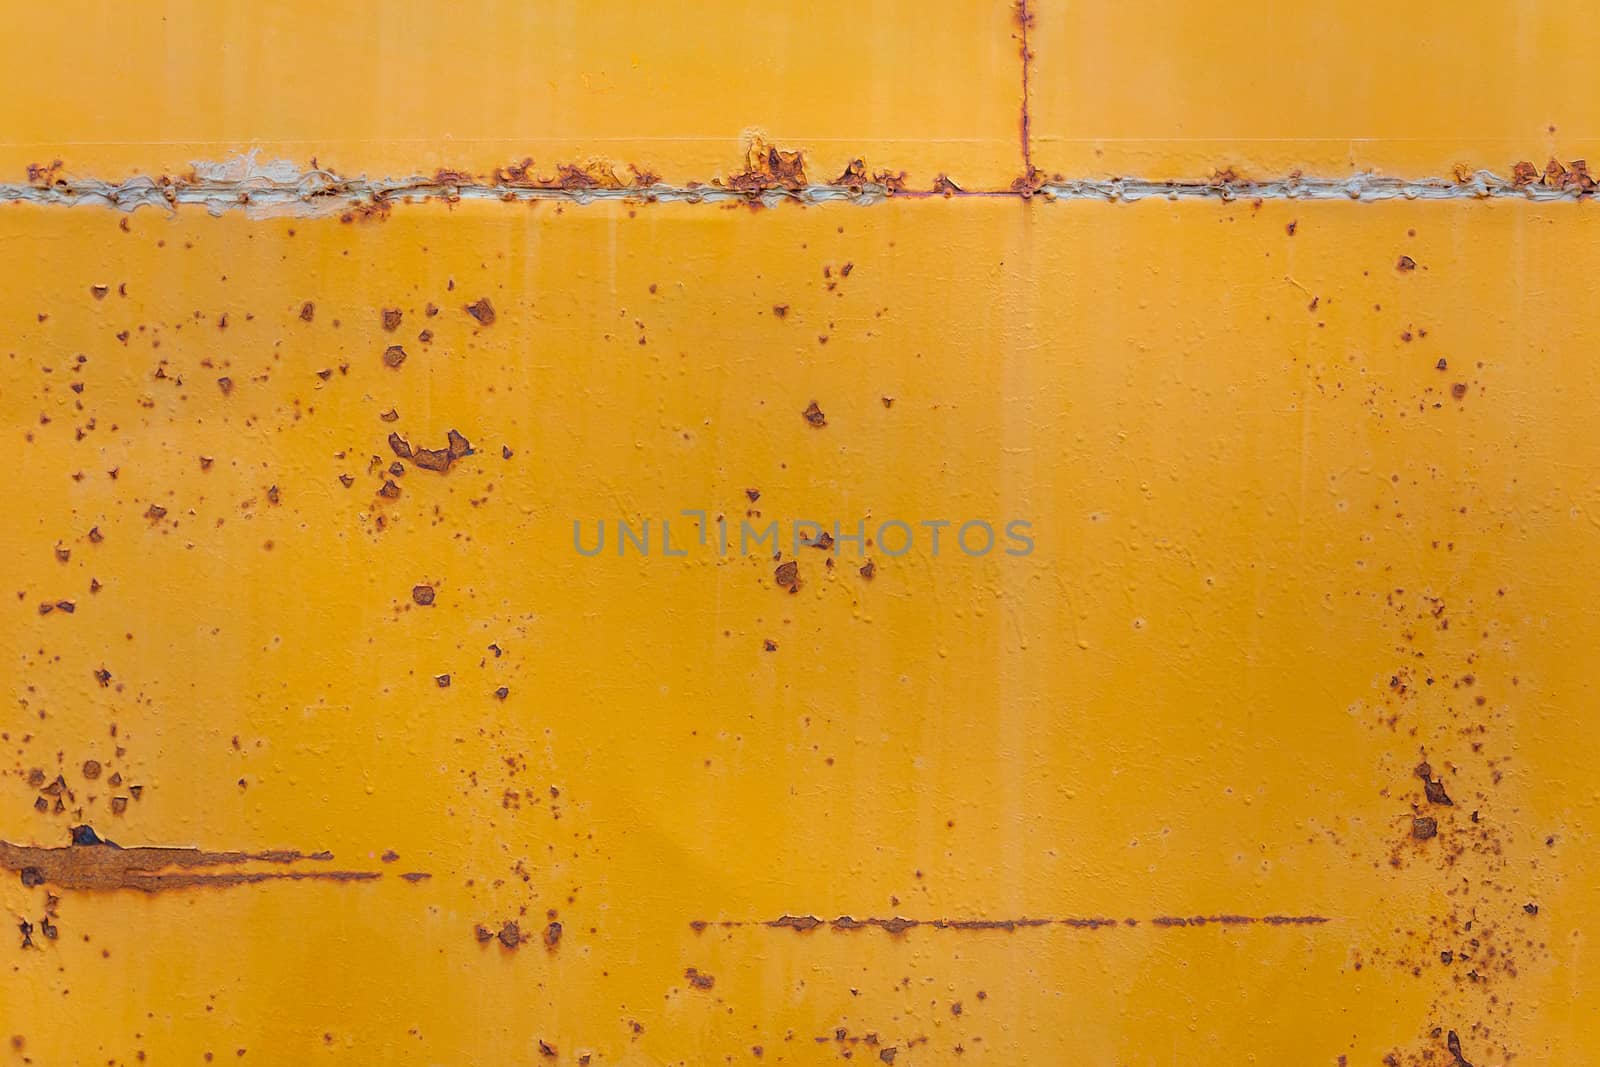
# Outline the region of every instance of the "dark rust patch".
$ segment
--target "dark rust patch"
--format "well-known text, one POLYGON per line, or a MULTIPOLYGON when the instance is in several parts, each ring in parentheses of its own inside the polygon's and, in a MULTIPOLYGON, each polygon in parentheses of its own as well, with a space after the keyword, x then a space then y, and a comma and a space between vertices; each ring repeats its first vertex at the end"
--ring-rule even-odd
POLYGON ((1453 802, 1449 796, 1442 781, 1433 777, 1431 765, 1424 761, 1415 768, 1414 773, 1424 784, 1425 795, 1430 803, 1453 807, 1453 802))
POLYGON ((812 401, 802 414, 808 423, 814 428, 821 428, 827 425, 826 417, 816 401, 812 401))
POLYGON ((386 366, 392 369, 398 369, 408 357, 405 351, 401 345, 392 345, 387 347, 383 355, 383 361, 386 366))
POLYGON ((447 443, 443 449, 432 449, 412 446, 391 434, 391 446, 397 454, 409 459, 419 469, 445 473, 455 460, 474 454, 469 440, 455 429, 447 431, 447 443), (400 445, 407 450, 405 454, 400 453, 400 445))
POLYGON ((412 597, 415 603, 421 606, 431 606, 435 601, 435 592, 432 586, 423 584, 412 587, 412 597))
POLYGON ((788 589, 791 593, 796 591, 798 584, 798 563, 794 561, 785 561, 775 568, 774 577, 777 584, 788 589))
POLYGON ((465 306, 464 310, 480 324, 485 326, 492 325, 496 320, 496 313, 488 298, 484 297, 469 305, 465 306))
POLYGON ((696 968, 692 966, 686 969, 685 977, 693 988, 698 990, 707 991, 713 988, 715 984, 714 976, 701 972, 696 968))

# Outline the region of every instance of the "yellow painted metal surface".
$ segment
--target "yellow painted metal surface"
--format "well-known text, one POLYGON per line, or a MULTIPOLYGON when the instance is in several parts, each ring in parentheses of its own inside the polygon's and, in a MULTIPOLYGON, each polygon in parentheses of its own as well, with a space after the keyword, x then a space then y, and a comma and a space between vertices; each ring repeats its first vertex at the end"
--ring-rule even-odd
MULTIPOLYGON (((1597 1059, 1592 670, 1600 380, 1586 286, 1600 262, 1595 206, 1582 196, 1481 199, 1297 200, 1265 185, 1228 198, 1111 202, 1035 191, 1040 174, 1210 178, 1226 166, 1284 174, 1314 140, 1363 140, 1313 177, 1373 168, 1417 177, 1545 159, 1549 107, 1594 135, 1583 100, 1509 92, 1471 109, 1437 86, 1381 88, 1375 55, 1296 43, 1333 85, 1365 77, 1368 95, 1267 94, 1240 56, 1273 38, 1221 16, 1049 3, 693 16, 671 8, 408 11, 334 22, 311 10, 34 11, 3 90, 15 102, 0 330, 6 708, 0 722, 0 903, 17 935, 0 948, 0 1062, 1411 1064, 1585 1063, 1597 1059), (474 190, 527 191, 485 175, 510 161, 644 167, 661 179, 638 195, 316 200, 129 210, 52 198, 72 182, 164 173, 250 149, 376 179, 457 167, 474 190), (829 203, 853 159, 909 172, 902 191, 829 203), (1100 85, 1095 66, 1171 45, 1163 81, 1100 85), (751 148, 750 126, 802 157, 811 203, 751 148), (747 172, 777 203, 681 200, 747 172), (1179 92, 1208 59, 1216 98, 1179 92), (1080 136, 1133 152, 1091 163, 1080 136)), ((1586 30, 1563 8, 1507 16, 1454 8, 1417 61, 1435 75, 1479 53, 1571 87, 1586 30)))

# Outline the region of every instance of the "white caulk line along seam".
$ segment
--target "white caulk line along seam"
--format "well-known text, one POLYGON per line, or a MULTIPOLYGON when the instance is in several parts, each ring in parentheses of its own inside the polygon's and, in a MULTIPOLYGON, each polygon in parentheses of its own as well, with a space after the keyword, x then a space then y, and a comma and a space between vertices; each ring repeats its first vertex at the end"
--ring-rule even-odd
POLYGON ((1342 178, 1296 177, 1262 180, 1157 180, 1136 178, 1049 180, 1032 187, 1004 190, 967 191, 951 186, 939 191, 910 191, 872 182, 810 184, 796 188, 737 189, 719 185, 653 185, 616 188, 573 188, 510 184, 442 181, 437 178, 351 179, 323 170, 290 171, 280 164, 242 167, 197 163, 194 178, 137 177, 118 182, 89 178, 61 179, 45 183, 0 183, 0 202, 60 206, 91 205, 119 208, 199 206, 216 216, 233 210, 260 215, 334 215, 427 200, 517 202, 549 200, 580 204, 608 201, 641 202, 808 204, 843 202, 869 204, 896 198, 1035 198, 1047 200, 1130 202, 1151 199, 1240 201, 1264 200, 1313 201, 1461 200, 1504 199, 1544 202, 1590 200, 1595 192, 1577 183, 1560 186, 1515 181, 1483 170, 1460 178, 1409 179, 1366 174, 1342 178))

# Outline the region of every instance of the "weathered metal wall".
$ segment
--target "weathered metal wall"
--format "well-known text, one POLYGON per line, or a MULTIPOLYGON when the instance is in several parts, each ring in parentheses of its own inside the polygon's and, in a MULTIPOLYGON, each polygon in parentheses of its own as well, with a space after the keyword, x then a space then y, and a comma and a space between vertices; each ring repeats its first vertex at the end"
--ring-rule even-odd
POLYGON ((0 1063, 583 1063, 1541 1064, 1597 1062, 1594 671, 1600 379, 1592 301, 1600 234, 1585 158, 1600 128, 1590 69, 1600 29, 1578 4, 1356 4, 1263 10, 1055 0, 935 6, 901 1, 695 12, 674 5, 35 5, 8 12, 0 173, 0 403, 7 706, 0 716, 0 904, 17 931, 0 953, 0 1063))

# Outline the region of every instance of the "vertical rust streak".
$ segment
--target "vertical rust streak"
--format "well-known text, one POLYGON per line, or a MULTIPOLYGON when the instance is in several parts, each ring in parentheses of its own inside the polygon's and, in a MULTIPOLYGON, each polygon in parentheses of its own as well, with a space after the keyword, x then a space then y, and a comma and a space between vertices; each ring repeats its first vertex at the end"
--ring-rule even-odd
POLYGON ((1032 54, 1029 47, 1028 33, 1033 17, 1028 8, 1028 0, 1016 0, 1015 17, 1020 31, 1021 89, 1020 132, 1022 153, 1026 179, 1029 184, 1033 184, 1036 172, 1031 157, 1030 72, 1032 54))

